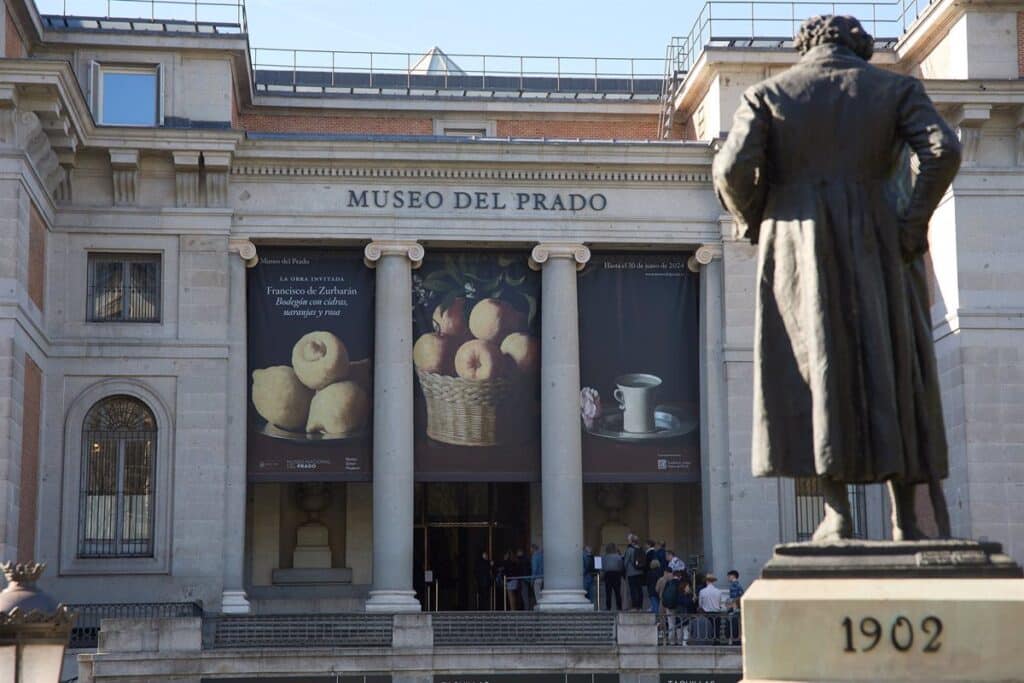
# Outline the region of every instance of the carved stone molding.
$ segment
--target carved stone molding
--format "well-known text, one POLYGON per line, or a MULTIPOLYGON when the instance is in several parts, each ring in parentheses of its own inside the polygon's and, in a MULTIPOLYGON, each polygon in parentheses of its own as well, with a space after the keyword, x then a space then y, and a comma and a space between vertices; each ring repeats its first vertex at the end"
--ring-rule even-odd
POLYGON ((975 166, 978 162, 978 152, 984 123, 990 119, 992 106, 987 104, 963 104, 953 112, 952 118, 956 123, 962 147, 962 166, 975 166))
POLYGON ((542 243, 534 246, 531 252, 529 263, 530 267, 535 270, 540 270, 546 262, 553 258, 565 258, 575 260, 576 270, 582 270, 591 257, 591 251, 587 246, 577 243, 542 243))
POLYGON ((175 188, 176 206, 180 208, 191 208, 200 206, 200 153, 192 151, 174 151, 172 155, 175 169, 175 188))
POLYGON ((713 260, 722 258, 724 253, 722 244, 706 244, 700 246, 693 255, 688 259, 687 264, 689 270, 696 273, 700 272, 701 267, 710 264, 713 260))
POLYGON ((229 179, 231 154, 227 152, 203 152, 203 172, 205 176, 206 206, 211 207, 223 207, 227 205, 227 198, 229 179))
POLYGON ((425 251, 422 245, 414 241, 390 240, 381 240, 368 243, 364 249, 364 263, 372 269, 382 257, 395 255, 400 256, 406 256, 412 263, 414 269, 419 268, 425 255, 425 251))
POLYGON ((256 245, 248 239, 240 238, 235 239, 229 239, 228 247, 230 253, 237 253, 244 262, 247 268, 251 268, 257 264, 259 260, 256 245))
POLYGON ((711 182, 710 173, 698 171, 677 171, 671 172, 649 171, 577 171, 483 168, 472 169, 460 168, 429 168, 419 167, 409 168, 318 166, 300 166, 254 163, 234 164, 231 170, 232 175, 243 176, 295 176, 361 178, 389 178, 414 179, 504 181, 534 181, 555 182, 562 181, 585 182, 636 182, 702 184, 711 182))
POLYGON ((109 150, 111 163, 113 191, 113 202, 115 206, 133 206, 136 202, 137 188, 139 172, 139 150, 109 150))

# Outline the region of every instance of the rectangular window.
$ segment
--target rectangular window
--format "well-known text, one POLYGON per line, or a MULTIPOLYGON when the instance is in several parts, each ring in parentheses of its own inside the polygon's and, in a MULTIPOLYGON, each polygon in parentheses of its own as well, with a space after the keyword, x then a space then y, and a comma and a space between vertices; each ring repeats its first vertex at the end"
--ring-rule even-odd
POLYGON ((105 125, 155 126, 160 124, 160 117, 159 66, 147 67, 98 65, 94 83, 94 105, 96 117, 99 123, 105 125))
POLYGON ((160 322, 161 295, 160 286, 160 256, 156 254, 112 254, 90 253, 88 267, 88 321, 93 322, 160 322))

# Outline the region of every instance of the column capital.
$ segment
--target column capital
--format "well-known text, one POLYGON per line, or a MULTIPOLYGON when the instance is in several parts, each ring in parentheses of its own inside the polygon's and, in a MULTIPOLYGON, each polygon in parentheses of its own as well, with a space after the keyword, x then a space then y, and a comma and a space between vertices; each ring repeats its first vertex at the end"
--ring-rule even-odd
POLYGON ((687 264, 688 268, 693 272, 699 272, 701 267, 709 264, 715 259, 721 259, 723 256, 723 246, 719 243, 701 245, 692 256, 688 259, 687 264))
POLYGON ((425 251, 422 245, 415 241, 401 240, 376 240, 367 244, 364 249, 364 263, 372 269, 382 257, 395 255, 400 256, 406 256, 411 262, 414 269, 419 268, 425 255, 425 251))
POLYGON ((545 262, 553 258, 565 258, 575 261, 577 270, 582 270, 590 258, 591 254, 589 247, 579 243, 541 243, 534 246, 531 252, 529 263, 530 267, 535 270, 540 270, 545 262))
POLYGON ((237 253, 244 262, 247 268, 255 266, 258 262, 257 248, 253 242, 246 238, 238 238, 236 239, 229 239, 229 253, 237 253))

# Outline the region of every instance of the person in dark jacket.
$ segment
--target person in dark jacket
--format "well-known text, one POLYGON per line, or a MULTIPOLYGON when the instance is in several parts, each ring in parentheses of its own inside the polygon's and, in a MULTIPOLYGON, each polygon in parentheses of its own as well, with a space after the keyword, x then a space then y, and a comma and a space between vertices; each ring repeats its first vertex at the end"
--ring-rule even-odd
POLYGON ((602 558, 602 578, 604 582, 606 610, 612 610, 612 598, 614 597, 617 610, 621 610, 623 606, 621 591, 621 585, 624 569, 623 557, 618 552, 616 546, 612 543, 608 543, 605 548, 605 552, 602 558))
POLYGON ((479 557, 475 560, 474 574, 476 583, 477 603, 477 609, 485 611, 492 609, 491 602, 492 587, 494 582, 493 569, 493 564, 490 560, 487 552, 483 551, 479 557))
POLYGON ((660 562, 654 557, 650 562, 646 578, 646 587, 650 604, 650 611, 655 614, 659 613, 660 601, 657 588, 657 583, 663 574, 660 562))

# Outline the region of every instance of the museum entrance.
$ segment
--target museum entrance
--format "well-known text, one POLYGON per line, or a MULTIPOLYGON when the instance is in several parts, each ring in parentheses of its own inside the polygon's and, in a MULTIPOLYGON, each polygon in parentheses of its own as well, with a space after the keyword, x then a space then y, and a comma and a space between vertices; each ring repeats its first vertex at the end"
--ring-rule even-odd
POLYGON ((415 508, 417 521, 414 550, 414 587, 425 611, 500 610, 504 607, 503 592, 499 583, 502 569, 509 568, 501 562, 506 553, 514 557, 518 551, 529 552, 529 483, 430 482, 416 484, 415 508))

